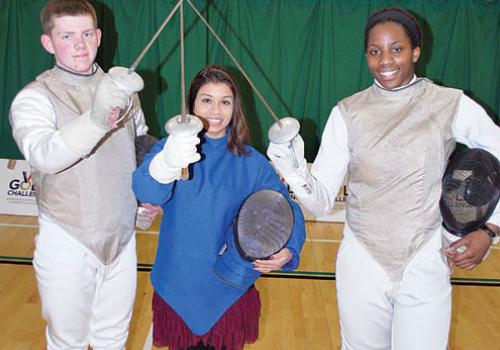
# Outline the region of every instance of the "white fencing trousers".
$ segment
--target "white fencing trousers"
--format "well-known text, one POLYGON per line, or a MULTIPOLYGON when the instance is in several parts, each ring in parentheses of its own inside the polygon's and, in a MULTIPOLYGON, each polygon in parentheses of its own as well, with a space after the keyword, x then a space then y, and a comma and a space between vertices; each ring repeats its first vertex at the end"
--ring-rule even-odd
POLYGON ((342 350, 445 350, 447 346, 451 314, 451 296, 450 271, 441 252, 441 232, 436 232, 433 237, 410 262, 405 270, 401 282, 391 282, 386 272, 354 237, 347 226, 338 253, 336 267, 336 281, 342 346, 342 350))
POLYGON ((125 348, 136 290, 136 255, 135 235, 111 265, 104 265, 85 247, 58 226, 42 219, 40 223, 40 231, 35 240, 36 244, 33 263, 41 301, 43 318, 47 321, 46 336, 48 350, 87 350, 89 343, 94 350, 117 350, 125 348))

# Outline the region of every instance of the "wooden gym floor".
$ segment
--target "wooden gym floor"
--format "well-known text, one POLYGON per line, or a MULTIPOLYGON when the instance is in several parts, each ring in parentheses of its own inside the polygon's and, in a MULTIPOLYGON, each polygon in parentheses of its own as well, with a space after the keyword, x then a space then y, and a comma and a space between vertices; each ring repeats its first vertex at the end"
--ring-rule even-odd
MULTIPOLYGON (((342 225, 333 223, 307 222, 307 240, 302 253, 302 260, 299 269, 294 274, 273 273, 260 278, 257 283, 263 303, 260 331, 260 337, 256 344, 246 346, 245 350, 315 350, 340 349, 339 326, 337 314, 334 272, 335 257, 341 236, 342 225)), ((0 350, 29 350, 45 348, 44 323, 40 315, 40 307, 31 260, 34 246, 33 239, 37 231, 36 217, 0 215, 0 324, 0 350)), ((453 350, 500 350, 500 247, 494 247, 488 259, 473 271, 455 270, 453 274, 453 313, 449 348, 453 350)), ((127 349, 134 350, 144 350, 151 324, 150 304, 152 289, 149 280, 149 270, 154 260, 157 238, 158 222, 149 231, 137 233, 138 265, 138 286, 127 349)))

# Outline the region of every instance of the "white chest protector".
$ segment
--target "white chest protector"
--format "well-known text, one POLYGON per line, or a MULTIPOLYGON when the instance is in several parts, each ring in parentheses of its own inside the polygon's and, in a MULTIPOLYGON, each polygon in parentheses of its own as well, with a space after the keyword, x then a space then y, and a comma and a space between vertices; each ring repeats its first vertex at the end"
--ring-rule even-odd
POLYGON ((448 157, 456 145, 451 134, 451 126, 462 94, 460 90, 440 87, 425 79, 420 79, 402 90, 386 90, 376 85, 341 101, 339 107, 347 125, 349 138, 348 143, 351 159, 348 170, 347 222, 358 240, 384 268, 393 282, 400 280, 407 263, 425 244, 441 225, 439 202, 441 191, 441 181, 448 157))
MULTIPOLYGON (((108 133, 96 146, 88 156, 57 174, 46 174, 33 170, 33 176, 37 189, 37 201, 40 212, 62 227, 72 236, 92 251, 104 264, 108 264, 117 257, 134 233, 135 214, 137 205, 131 186, 131 175, 136 165, 134 144, 135 132, 133 121, 128 119, 124 124, 108 133)), ((99 77, 104 73, 99 69, 91 76, 78 76, 64 71, 56 67, 38 76, 35 82, 29 85, 27 89, 36 89, 44 94, 53 106, 56 114, 56 126, 60 128, 91 108, 92 99, 99 77)))

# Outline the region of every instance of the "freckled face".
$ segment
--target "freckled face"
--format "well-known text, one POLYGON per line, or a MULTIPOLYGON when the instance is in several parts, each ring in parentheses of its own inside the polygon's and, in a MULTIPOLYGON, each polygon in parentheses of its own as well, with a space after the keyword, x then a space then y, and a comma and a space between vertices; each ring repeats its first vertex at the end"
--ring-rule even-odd
POLYGON ((231 121, 234 109, 234 97, 232 91, 228 85, 224 83, 214 83, 210 82, 203 85, 198 91, 194 103, 194 114, 203 119, 208 123, 208 129, 205 135, 211 138, 219 138, 225 136, 225 130, 231 121))
POLYGON ((420 47, 412 48, 410 39, 401 25, 394 22, 386 22, 375 25, 369 32, 367 44, 366 55, 369 68, 373 76, 384 88, 393 89, 408 84, 414 75, 414 65, 418 60, 420 53, 420 47))
POLYGON ((93 63, 95 59, 101 38, 101 31, 95 27, 92 17, 83 15, 84 16, 65 16, 53 18, 53 27, 49 35, 43 34, 41 38, 42 45, 48 52, 53 54, 58 65, 72 72, 85 74, 91 72, 93 63))

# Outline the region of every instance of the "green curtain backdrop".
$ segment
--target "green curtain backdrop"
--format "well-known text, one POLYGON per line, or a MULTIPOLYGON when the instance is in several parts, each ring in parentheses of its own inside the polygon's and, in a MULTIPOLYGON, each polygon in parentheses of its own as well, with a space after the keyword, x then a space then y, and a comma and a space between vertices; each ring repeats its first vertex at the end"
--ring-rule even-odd
MULTIPOLYGON (((415 0, 411 1, 327 0, 192 0, 233 53, 273 109, 280 117, 293 116, 301 120, 301 134, 305 139, 307 160, 312 161, 316 153, 323 128, 331 109, 339 100, 368 86, 372 79, 366 66, 363 49, 363 28, 369 14, 384 6, 395 5, 410 9, 421 20, 425 33, 423 52, 417 72, 441 84, 462 89, 482 105, 497 123, 500 113, 500 2, 495 0, 415 0)), ((53 64, 53 58, 42 49, 39 40, 41 32, 37 16, 46 1, 28 0, 0 0, 0 45, 3 49, 0 59, 1 158, 22 158, 12 138, 8 117, 9 106, 16 92, 53 64)), ((177 2, 172 0, 94 0, 98 12, 99 26, 103 31, 103 38, 97 61, 106 70, 115 65, 130 66, 141 50, 177 2)), ((177 13, 137 68, 147 85, 140 95, 151 135, 164 136, 163 126, 166 120, 180 112, 179 17, 177 13)), ((253 143, 263 152, 267 144, 267 131, 274 120, 226 54, 186 3, 185 14, 186 83, 207 63, 225 64, 235 71, 243 91, 245 107, 252 131, 253 143)))

